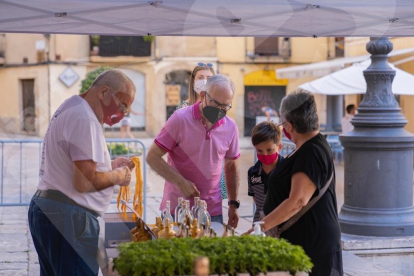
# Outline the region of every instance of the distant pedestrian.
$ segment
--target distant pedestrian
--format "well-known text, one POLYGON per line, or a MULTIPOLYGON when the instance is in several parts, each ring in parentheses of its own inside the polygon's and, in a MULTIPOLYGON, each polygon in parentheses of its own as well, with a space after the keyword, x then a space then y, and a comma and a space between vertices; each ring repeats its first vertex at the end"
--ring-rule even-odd
POLYGON ((138 116, 144 116, 144 113, 135 112, 134 110, 130 109, 129 111, 120 122, 121 124, 121 129, 120 127, 121 133, 121 138, 124 139, 126 134, 130 139, 134 139, 135 138, 131 132, 131 119, 130 114, 132 114, 138 116))
POLYGON ((261 109, 263 113, 267 118, 267 121, 270 121, 271 119, 271 117, 279 117, 277 111, 267 105, 268 104, 264 102, 262 103, 262 107, 261 109))
POLYGON ((353 104, 351 104, 347 106, 346 109, 347 114, 343 117, 341 122, 342 126, 342 134, 345 134, 353 130, 354 128, 354 127, 351 123, 351 121, 354 117, 356 110, 356 106, 353 104))

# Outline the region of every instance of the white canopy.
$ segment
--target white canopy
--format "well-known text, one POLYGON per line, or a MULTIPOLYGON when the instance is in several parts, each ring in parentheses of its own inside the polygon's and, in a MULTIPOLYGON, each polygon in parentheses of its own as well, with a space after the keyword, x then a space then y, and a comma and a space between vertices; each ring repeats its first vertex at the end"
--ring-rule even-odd
MULTIPOLYGON (((370 56, 368 53, 367 55, 363 55, 351 57, 347 57, 312 63, 282 68, 276 70, 276 74, 279 79, 299 78, 304 76, 311 77, 321 77, 339 70, 345 67, 346 65, 367 60, 370 56)), ((394 50, 387 56, 391 57, 408 54, 414 52, 414 48, 405 48, 407 49, 394 50)), ((393 64, 401 64, 405 62, 408 62, 414 59, 413 57, 409 57, 398 61, 393 64)))
POLYGON ((85 34, 128 35, 149 35, 159 36, 163 35, 192 36, 331 36, 414 36, 414 6, 411 0, 357 0, 319 0, 314 2, 305 0, 282 0, 278 1, 264 0, 166 0, 158 1, 136 0, 7 0, 0 0, 0 32, 85 34))
MULTIPOLYGON (((299 87, 313 93, 319 94, 330 95, 364 94, 366 93, 367 86, 362 72, 371 64, 371 60, 369 59, 360 63, 356 63, 344 69, 307 83, 300 85, 299 87)), ((389 64, 396 72, 392 87, 392 93, 399 95, 414 95, 414 75, 408 73, 389 64)))

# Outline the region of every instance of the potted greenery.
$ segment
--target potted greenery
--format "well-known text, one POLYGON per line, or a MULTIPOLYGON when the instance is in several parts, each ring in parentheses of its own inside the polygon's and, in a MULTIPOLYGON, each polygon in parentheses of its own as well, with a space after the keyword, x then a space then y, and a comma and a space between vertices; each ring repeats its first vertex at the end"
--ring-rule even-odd
POLYGON ((83 81, 82 79, 81 85, 80 94, 82 94, 87 91, 98 76, 102 73, 109 70, 113 69, 113 68, 105 66, 101 66, 90 72, 86 74, 86 77, 83 81))
POLYGON ((138 149, 132 148, 130 145, 129 150, 125 144, 126 143, 109 143, 108 145, 107 143, 108 150, 111 154, 112 158, 120 157, 124 156, 125 157, 129 155, 130 156, 137 156, 142 155, 142 149, 138 149))
POLYGON ((204 238, 200 239, 184 238, 168 240, 156 240, 138 243, 126 243, 119 246, 119 257, 114 260, 114 268, 120 276, 132 275, 136 276, 163 275, 169 276, 182 275, 194 275, 193 263, 195 259, 201 256, 207 257, 210 262, 210 273, 220 275, 224 274, 231 275, 238 275, 246 273, 250 275, 257 275, 261 273, 282 272, 274 275, 294 275, 298 273, 305 275, 311 270, 312 266, 310 259, 301 247, 293 245, 282 239, 276 239, 269 237, 247 236, 237 236, 222 238, 204 238))

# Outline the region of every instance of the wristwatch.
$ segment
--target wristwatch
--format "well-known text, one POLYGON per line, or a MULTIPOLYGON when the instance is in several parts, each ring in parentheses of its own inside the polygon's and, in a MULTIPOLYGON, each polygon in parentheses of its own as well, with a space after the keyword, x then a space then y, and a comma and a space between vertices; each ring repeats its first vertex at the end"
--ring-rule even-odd
POLYGON ((235 201, 237 200, 229 200, 228 202, 228 206, 233 205, 235 205, 237 209, 240 207, 240 201, 239 200, 235 201))

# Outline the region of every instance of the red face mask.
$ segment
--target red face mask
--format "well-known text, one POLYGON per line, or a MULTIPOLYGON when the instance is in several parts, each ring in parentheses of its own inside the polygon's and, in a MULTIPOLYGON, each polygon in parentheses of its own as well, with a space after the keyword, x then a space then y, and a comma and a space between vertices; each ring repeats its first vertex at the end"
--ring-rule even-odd
POLYGON ((119 107, 115 100, 114 101, 114 97, 111 93, 111 100, 108 106, 104 105, 104 103, 100 99, 103 111, 104 121, 107 125, 111 126, 121 121, 125 114, 119 111, 119 107))
POLYGON ((290 140, 291 140, 291 135, 285 131, 284 127, 283 130, 284 134, 286 137, 287 138, 290 140))
POLYGON ((257 157, 259 161, 266 165, 270 165, 274 163, 278 157, 278 152, 274 152, 276 153, 269 155, 265 155, 257 154, 257 157))

